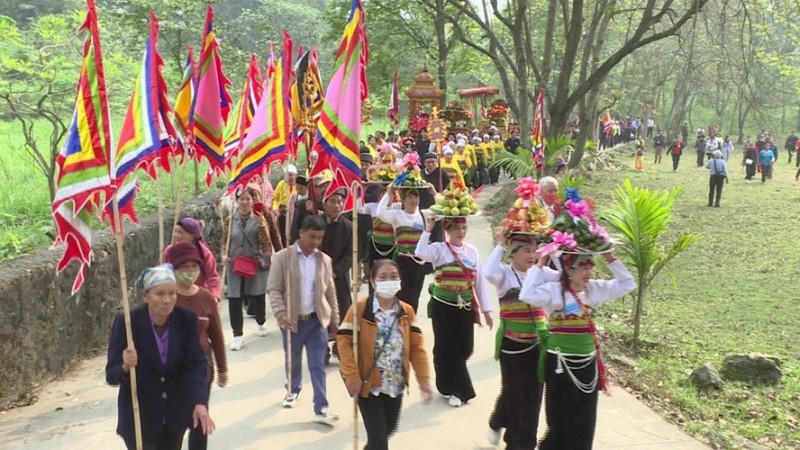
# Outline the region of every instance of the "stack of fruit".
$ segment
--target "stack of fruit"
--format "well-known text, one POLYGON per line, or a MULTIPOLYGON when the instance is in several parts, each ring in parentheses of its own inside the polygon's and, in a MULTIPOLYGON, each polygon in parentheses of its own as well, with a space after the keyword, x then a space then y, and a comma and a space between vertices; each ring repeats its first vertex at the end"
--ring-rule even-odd
POLYGON ((510 208, 505 219, 501 223, 501 227, 505 228, 509 233, 537 234, 546 231, 549 225, 548 214, 546 210, 535 200, 529 201, 526 207, 524 199, 518 198, 515 202, 512 208, 510 208))
POLYGON ((478 214, 478 206, 476 202, 463 187, 456 187, 452 189, 448 189, 444 191, 438 196, 435 204, 429 209, 435 214, 439 216, 450 217, 463 217, 478 214))
POLYGON ((543 242, 548 244, 540 250, 544 254, 559 252, 578 254, 584 254, 603 253, 611 250, 617 242, 609 236, 607 231, 597 220, 594 214, 594 202, 581 198, 576 188, 567 188, 564 203, 561 212, 554 220, 547 234, 548 239, 543 242))
POLYGON ((395 177, 394 184, 401 188, 407 188, 418 189, 427 187, 427 183, 422 177, 419 165, 419 157, 416 152, 410 152, 403 156, 399 169, 400 173, 395 177))

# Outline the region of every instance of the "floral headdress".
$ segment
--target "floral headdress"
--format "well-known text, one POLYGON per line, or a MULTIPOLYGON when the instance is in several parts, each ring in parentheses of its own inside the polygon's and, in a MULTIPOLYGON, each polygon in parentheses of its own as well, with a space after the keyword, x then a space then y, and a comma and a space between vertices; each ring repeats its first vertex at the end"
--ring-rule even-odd
POLYGON ((558 255, 562 253, 573 254, 583 254, 587 255, 608 252, 616 242, 610 238, 606 229, 598 223, 594 215, 594 206, 592 202, 581 198, 577 189, 567 188, 563 207, 560 213, 555 219, 548 231, 549 243, 540 249, 540 253, 558 255))

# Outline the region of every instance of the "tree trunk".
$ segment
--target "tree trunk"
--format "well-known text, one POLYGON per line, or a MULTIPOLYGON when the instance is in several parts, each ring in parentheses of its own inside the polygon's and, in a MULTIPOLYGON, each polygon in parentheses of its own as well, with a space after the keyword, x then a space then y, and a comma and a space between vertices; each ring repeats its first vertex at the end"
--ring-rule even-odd
POLYGON ((634 320, 634 328, 633 335, 634 345, 638 347, 640 340, 640 335, 641 321, 643 313, 643 306, 645 295, 645 280, 641 279, 641 276, 638 284, 634 320))

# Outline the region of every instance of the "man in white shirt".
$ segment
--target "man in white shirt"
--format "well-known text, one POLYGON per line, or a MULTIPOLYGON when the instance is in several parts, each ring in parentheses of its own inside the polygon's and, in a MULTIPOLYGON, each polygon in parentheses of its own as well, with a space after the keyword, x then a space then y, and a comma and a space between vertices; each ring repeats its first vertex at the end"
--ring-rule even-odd
POLYGON ((276 253, 273 257, 267 288, 273 313, 282 331, 284 352, 289 353, 287 339, 291 342, 290 359, 286 364, 290 386, 282 403, 284 407, 290 408, 295 406, 302 387, 302 353, 305 348, 313 392, 314 422, 329 425, 338 419, 338 415, 328 411, 325 362, 329 329, 335 334, 338 329, 339 316, 330 258, 319 250, 325 233, 326 223, 321 216, 307 216, 300 227, 299 238, 295 244, 276 253))

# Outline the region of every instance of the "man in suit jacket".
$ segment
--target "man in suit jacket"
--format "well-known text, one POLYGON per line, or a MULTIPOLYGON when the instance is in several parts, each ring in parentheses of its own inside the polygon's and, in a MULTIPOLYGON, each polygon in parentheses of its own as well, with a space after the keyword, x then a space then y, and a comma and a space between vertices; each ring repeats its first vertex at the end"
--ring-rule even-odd
POLYGON ((305 347, 313 391, 314 422, 330 425, 338 419, 338 415, 329 412, 326 394, 326 382, 325 357, 327 349, 328 329, 335 334, 338 329, 339 314, 334 283, 334 273, 330 257, 318 250, 325 236, 326 224, 321 216, 311 215, 306 217, 301 225, 297 243, 273 255, 267 289, 273 313, 282 330, 284 351, 287 352, 287 338, 290 332, 291 348, 290 387, 282 403, 284 407, 294 407, 302 387, 301 382, 302 373, 301 354, 305 347))
POLYGON ((138 396, 144 448, 180 450, 183 436, 194 420, 200 423, 205 433, 210 434, 214 427, 207 410, 207 356, 200 347, 196 313, 174 306, 177 298, 175 280, 171 266, 165 265, 146 269, 136 286, 144 292, 145 305, 131 311, 133 348, 128 347, 123 316, 118 314, 113 324, 108 350, 106 380, 109 385, 119 386, 117 434, 121 436, 129 449, 136 449, 131 389, 130 370, 136 370, 138 396))

